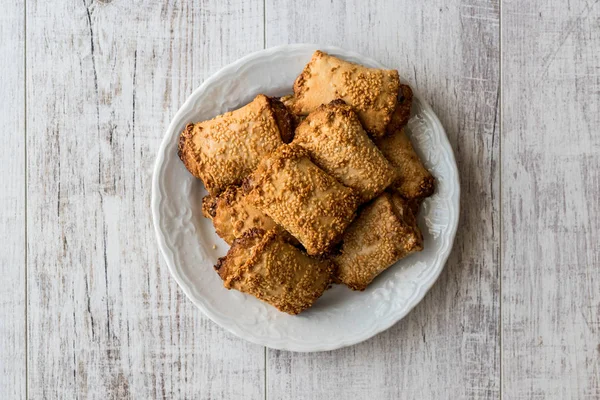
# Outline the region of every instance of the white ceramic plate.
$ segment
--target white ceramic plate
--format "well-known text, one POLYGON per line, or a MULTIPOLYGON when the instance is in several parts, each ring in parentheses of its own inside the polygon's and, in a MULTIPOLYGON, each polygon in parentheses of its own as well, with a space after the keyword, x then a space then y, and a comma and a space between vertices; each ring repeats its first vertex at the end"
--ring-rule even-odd
POLYGON ((212 320, 233 333, 249 341, 272 348, 296 351, 324 351, 359 343, 388 328, 405 316, 425 295, 439 275, 449 255, 457 227, 459 212, 459 189, 458 174, 452 150, 442 126, 430 107, 416 94, 409 129, 415 147, 436 179, 436 193, 424 202, 418 219, 425 241, 425 250, 402 260, 379 276, 364 292, 354 292, 341 285, 336 285, 322 296, 313 307, 297 316, 290 316, 246 294, 226 290, 213 267, 219 257, 226 254, 229 246, 217 236, 210 221, 201 216, 201 200, 206 192, 201 182, 188 173, 177 155, 178 136, 188 122, 205 120, 248 103, 259 93, 276 96, 290 93, 294 81, 317 48, 350 61, 373 67, 384 68, 380 63, 355 53, 328 46, 304 45, 287 45, 253 53, 223 68, 195 90, 176 114, 167 131, 158 154, 153 179, 152 210, 158 243, 171 273, 188 297, 212 320))

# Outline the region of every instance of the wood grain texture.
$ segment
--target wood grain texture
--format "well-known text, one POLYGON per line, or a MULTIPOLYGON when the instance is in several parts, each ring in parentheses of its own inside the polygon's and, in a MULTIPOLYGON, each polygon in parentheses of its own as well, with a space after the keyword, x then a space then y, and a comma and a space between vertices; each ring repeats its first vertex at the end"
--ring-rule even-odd
POLYGON ((461 204, 462 214, 453 253, 440 279, 421 304, 402 321, 388 331, 360 345, 337 351, 315 354, 298 354, 281 351, 267 351, 268 398, 321 399, 377 399, 498 398, 500 371, 499 344, 499 151, 498 114, 499 86, 499 2, 494 0, 438 0, 421 4, 410 1, 386 1, 364 0, 321 2, 304 0, 291 2, 268 0, 266 4, 266 47, 285 43, 308 42, 337 45, 372 57, 391 67, 398 68, 401 75, 423 94, 440 118, 454 148, 462 181, 461 204))
POLYGON ((503 74, 502 193, 503 220, 502 317, 503 393, 505 399, 600 399, 600 43, 600 5, 598 1, 541 1, 518 2, 505 0, 503 4, 503 74))
POLYGON ((263 46, 263 1, 230 0, 225 2, 30 1, 27 5, 28 207, 28 261, 29 393, 30 398, 139 398, 264 399, 264 348, 233 337, 207 319, 187 300, 169 273, 157 248, 150 212, 151 177, 156 153, 170 119, 195 87, 223 65, 263 46))
POLYGON ((5 132, 0 150, 0 343, 0 396, 9 398, 37 398, 390 399, 469 398, 478 399, 600 399, 600 67, 600 0, 502 2, 502 135, 499 127, 500 0, 433 0, 422 4, 406 0, 294 1, 241 0, 186 2, 87 0, 72 2, 29 0, 21 0, 2 4, 0 17, 0 121, 5 132), (306 354, 267 350, 235 338, 208 320, 188 301, 169 274, 157 249, 150 213, 150 187, 154 159, 167 124, 194 88, 220 67, 260 48, 295 42, 311 42, 336 45, 368 55, 396 69, 426 98, 439 116, 453 145, 461 174, 461 219, 453 253, 439 281, 420 305, 395 327, 362 344, 333 352, 306 354))
POLYGON ((0 125, 2 129, 2 144, 0 148, 0 276, 2 281, 0 289, 0 397, 10 399, 24 398, 26 393, 26 369, 25 312, 25 185, 24 68, 24 1, 7 2, 1 6, 0 25, 0 125))

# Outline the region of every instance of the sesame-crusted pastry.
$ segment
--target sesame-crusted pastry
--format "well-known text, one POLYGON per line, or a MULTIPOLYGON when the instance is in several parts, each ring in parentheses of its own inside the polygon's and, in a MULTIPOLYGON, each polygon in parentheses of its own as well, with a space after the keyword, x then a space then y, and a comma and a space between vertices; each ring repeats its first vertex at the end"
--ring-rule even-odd
POLYGON ((387 134, 392 134, 397 131, 401 129, 407 125, 411 115, 412 102, 413 98, 413 94, 412 90, 410 86, 401 84, 400 87, 397 106, 386 129, 387 134))
POLYGON ((286 103, 295 114, 307 115, 321 105, 340 98, 353 107, 365 129, 373 137, 379 137, 385 134, 385 129, 396 107, 399 88, 399 76, 397 70, 386 70, 370 68, 345 61, 317 50, 294 83, 294 99, 286 99, 286 103))
POLYGON ((278 224, 295 237, 306 249, 309 255, 320 255, 329 251, 341 238, 344 231, 354 218, 360 199, 354 190, 343 185, 314 164, 305 149, 293 144, 281 146, 270 155, 262 160, 256 170, 244 183, 248 201, 268 215, 278 224))
POLYGON ((265 230, 270 230, 276 228, 277 224, 269 217, 245 200, 245 195, 240 186, 230 186, 217 196, 207 196, 202 199, 202 210, 205 217, 211 219, 218 235, 231 245, 234 240, 241 237, 243 233, 253 228, 259 228, 265 230))
POLYGON ((394 168, 385 158, 365 132, 356 114, 349 105, 338 99, 319 107, 308 116, 297 128, 293 143, 297 144, 307 150, 314 163, 346 186, 353 188, 361 197, 362 201, 366 202, 377 196, 397 178, 397 174, 394 168))
POLYGON ((402 258, 412 253, 423 249, 423 238, 407 202, 398 195, 386 192, 366 206, 345 233, 339 255, 335 256, 333 259, 338 268, 336 278, 354 290, 364 290, 372 281, 379 274, 402 258))
POLYGON ((235 289, 252 295, 272 305, 281 311, 294 315, 310 307, 323 293, 330 285, 335 265, 329 260, 316 259, 310 257, 300 250, 288 243, 277 231, 273 230, 266 232, 259 229, 253 229, 246 232, 242 238, 235 240, 227 255, 219 260, 215 268, 224 282, 224 286, 228 289, 235 289))
POLYGON ((211 195, 216 195, 230 185, 240 184, 244 178, 252 172, 262 157, 277 148, 284 140, 291 141, 293 134, 288 131, 291 127, 291 118, 288 114, 286 108, 279 100, 271 99, 264 95, 258 95, 251 103, 237 110, 216 117, 210 120, 193 124, 188 124, 180 136, 178 150, 178 155, 186 167, 193 175, 202 180, 206 188, 211 195))
POLYGON ((432 195, 435 189, 434 178, 431 174, 425 167, 416 153, 408 136, 404 128, 380 139, 375 142, 378 147, 384 155, 397 170, 399 178, 393 183, 391 187, 408 200, 421 200, 432 195))

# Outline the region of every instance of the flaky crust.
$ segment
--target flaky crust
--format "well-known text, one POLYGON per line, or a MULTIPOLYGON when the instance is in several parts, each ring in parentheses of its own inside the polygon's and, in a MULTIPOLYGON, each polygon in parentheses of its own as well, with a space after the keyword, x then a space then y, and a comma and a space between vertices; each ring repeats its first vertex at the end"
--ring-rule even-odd
POLYGON ((296 136, 293 143, 297 144, 307 150, 313 162, 329 174, 345 185, 354 189, 361 197, 364 203, 377 196, 397 178, 397 174, 394 168, 385 158, 365 132, 356 114, 349 105, 340 100, 335 100, 330 103, 319 107, 309 115, 296 130, 296 136))
POLYGON ((258 229, 251 229, 244 234, 241 238, 234 240, 226 256, 219 258, 214 268, 224 282, 224 286, 230 289, 232 279, 244 265, 248 259, 252 257, 253 253, 252 251, 258 246, 265 234, 265 231, 258 229))
POLYGON ((278 224, 300 241, 310 255, 321 255, 330 250, 341 238, 344 231, 354 218, 360 199, 354 190, 343 185, 312 163, 306 151, 295 144, 281 146, 269 156, 263 159, 256 170, 244 184, 248 201, 269 216, 278 224))
POLYGON ((236 238, 240 238, 247 231, 254 228, 264 229, 265 231, 277 228, 277 224, 269 217, 251 204, 245 200, 245 195, 240 186, 230 186, 217 196, 207 196, 203 198, 202 207, 204 216, 211 219, 218 235, 231 245, 236 238))
POLYGON ((264 95, 258 95, 251 103, 237 110, 216 117, 210 120, 193 124, 188 124, 180 136, 178 154, 186 167, 193 175, 201 179, 211 195, 216 195, 230 185, 240 184, 243 179, 253 171, 262 157, 271 152, 283 143, 282 137, 290 141, 291 133, 279 131, 289 128, 285 120, 286 108, 279 105, 273 106, 273 101, 264 95))
POLYGON ((242 238, 236 240, 225 257, 221 258, 215 268, 223 280, 225 288, 238 290, 252 295, 272 305, 281 311, 294 315, 310 307, 330 285, 335 266, 331 261, 314 259, 288 243, 275 231, 265 232, 259 229, 251 229, 242 238))
POLYGON ((410 120, 413 97, 413 93, 410 86, 401 84, 400 87, 397 105, 389 123, 386 128, 387 134, 392 134, 406 126, 410 120))
POLYGON ((400 259, 412 253, 423 249, 423 238, 407 202, 398 195, 385 192, 365 207, 347 231, 344 236, 340 254, 333 259, 338 268, 336 278, 354 290, 364 290, 372 281, 375 277, 400 259))
POLYGON ((409 200, 419 200, 431 196, 435 190, 434 178, 431 174, 425 167, 419 158, 414 149, 411 142, 404 129, 401 129, 391 134, 376 141, 376 144, 384 155, 397 170, 399 178, 393 183, 392 188, 405 198, 409 200))
POLYGON ((279 98, 279 99, 287 108, 291 108, 293 104, 294 100, 294 96, 293 94, 289 94, 279 98))
POLYGON ((328 103, 339 98, 351 105, 358 114, 359 118, 365 129, 372 137, 384 136, 386 127, 396 106, 399 87, 399 78, 397 70, 384 70, 370 68, 345 61, 317 50, 310 61, 296 80, 294 84, 294 98, 286 102, 295 114, 306 115, 313 111, 322 104, 328 103))

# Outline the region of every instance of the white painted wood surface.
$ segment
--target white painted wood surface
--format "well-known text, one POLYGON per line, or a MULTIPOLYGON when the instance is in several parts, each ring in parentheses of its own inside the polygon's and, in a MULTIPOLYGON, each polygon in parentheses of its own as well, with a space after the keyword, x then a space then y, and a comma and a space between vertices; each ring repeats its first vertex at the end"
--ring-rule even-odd
POLYGON ((229 335, 202 315, 185 297, 163 263, 157 247, 150 212, 151 175, 157 150, 170 119, 192 90, 219 67, 263 46, 262 2, 193 3, 104 1, 104 2, 29 1, 27 5, 27 54, 28 236, 29 259, 28 336, 29 398, 42 399, 133 398, 140 399, 163 398, 263 398, 264 349, 229 335))
POLYGON ((327 353, 308 355, 269 350, 267 360, 268 392, 271 399, 285 398, 291 392, 293 399, 424 399, 499 398, 499 355, 499 183, 498 179, 499 135, 497 124, 499 77, 499 3, 495 0, 474 1, 438 0, 419 3, 410 0, 325 2, 320 3, 304 0, 284 3, 274 0, 268 0, 266 12, 267 46, 291 42, 312 42, 333 44, 363 53, 399 70, 401 76, 421 92, 436 111, 447 131, 458 161, 462 185, 461 200, 462 214, 454 250, 442 276, 422 303, 406 318, 388 331, 358 346, 327 353))
POLYGON ((0 397, 8 399, 25 397, 26 384, 25 297, 25 151, 24 60, 24 1, 4 2, 0 7, 0 124, 3 133, 0 148, 0 278, 2 283, 0 287, 0 397))
POLYGON ((0 291, 0 393, 2 398, 41 398, 360 399, 517 398, 600 399, 600 78, 600 4, 596 1, 552 1, 476 0, 435 0, 421 4, 406 0, 294 1, 91 1, 70 2, 30 0, 3 3, 0 7, 0 119, 5 132, 0 150, 0 272, 4 282, 0 291), (460 168, 463 212, 454 251, 442 276, 423 302, 399 324, 365 343, 337 351, 309 355, 267 350, 229 335, 194 308, 169 275, 157 250, 149 208, 151 175, 155 155, 167 123, 192 90, 218 68, 254 50, 297 41, 339 45, 368 55, 398 70, 430 101, 448 132, 460 168), (503 79, 500 83, 500 51, 503 79))
POLYGON ((535 1, 526 2, 503 1, 503 82, 502 183, 502 334, 503 393, 506 399, 600 399, 600 5, 598 1, 535 1))

